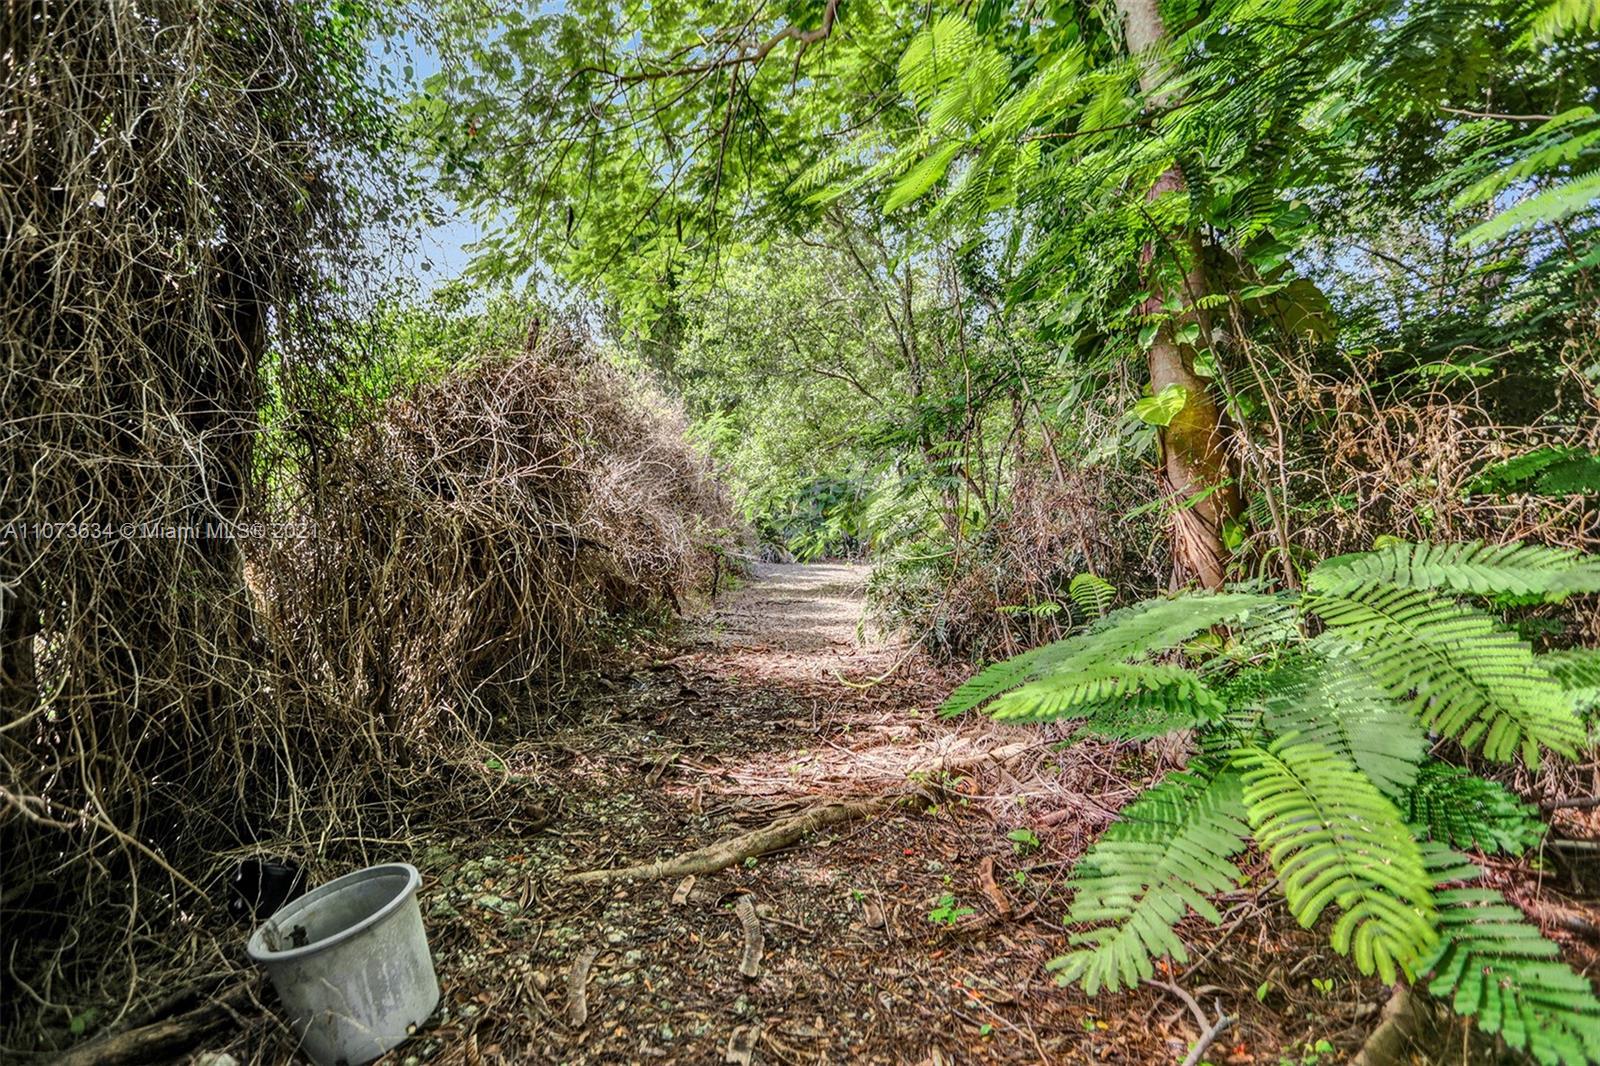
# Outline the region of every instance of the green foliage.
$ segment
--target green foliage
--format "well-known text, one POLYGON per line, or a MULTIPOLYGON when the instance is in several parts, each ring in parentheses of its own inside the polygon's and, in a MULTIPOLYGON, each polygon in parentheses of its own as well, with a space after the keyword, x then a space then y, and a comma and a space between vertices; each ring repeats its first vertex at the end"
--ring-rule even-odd
POLYGON ((988 713, 999 722, 1018 723, 1083 718, 1100 725, 1096 732, 1120 732, 1113 723, 1131 720, 1144 725, 1131 733, 1135 736, 1159 736, 1220 715, 1224 709, 1220 701, 1189 671, 1174 666, 1121 663, 1105 663, 1073 670, 1070 674, 1055 670, 1047 678, 1027 683, 1000 696, 991 705, 988 713), (1101 712, 1123 716, 1119 718, 1097 718, 1101 712))
POLYGON ((1307 602, 1330 631, 1362 648, 1362 665, 1373 681, 1430 727, 1497 761, 1506 761, 1519 751, 1530 766, 1538 765, 1541 745, 1571 757, 1583 740, 1582 727, 1553 678, 1537 662, 1529 646, 1485 613, 1452 601, 1435 598, 1426 591, 1391 586, 1375 581, 1336 593, 1319 594, 1307 602))
POLYGON ((1477 879, 1481 872, 1445 847, 1431 844, 1425 853, 1438 890, 1439 942, 1423 965, 1431 994, 1450 1001, 1458 1013, 1474 1017, 1485 1031, 1499 1034, 1511 1047, 1528 1050, 1540 1063, 1573 1066, 1600 1060, 1600 1004, 1588 979, 1559 961, 1557 947, 1496 891, 1453 884, 1477 879))
POLYGON ((1600 648, 1588 648, 1551 653, 1541 657, 1541 662, 1573 701, 1579 711, 1590 711, 1600 708, 1600 648))
POLYGON ((1258 672, 1254 680, 1261 694, 1255 704, 1262 712, 1264 725, 1276 736, 1295 736, 1344 757, 1388 796, 1402 795, 1413 782, 1427 745, 1420 722, 1392 702, 1343 649, 1329 642, 1313 642, 1324 654, 1289 657, 1258 672))
POLYGON ((1068 586, 1068 593, 1071 599, 1086 616, 1095 617, 1103 617, 1116 598, 1116 587, 1110 582, 1092 573, 1082 573, 1073 576, 1068 586))
POLYGON ((1318 565, 1307 578, 1307 587, 1316 594, 1335 596, 1356 592, 1367 586, 1378 585, 1417 590, 1440 589, 1483 595, 1506 593, 1522 596, 1539 594, 1554 603, 1576 593, 1600 591, 1600 562, 1585 559, 1572 550, 1516 543, 1495 546, 1477 542, 1436 545, 1396 542, 1374 551, 1329 559, 1318 565))
POLYGON ((1363 973, 1378 972, 1386 983, 1395 981, 1397 969, 1411 975, 1416 958, 1433 943, 1431 887, 1414 839, 1395 808, 1367 777, 1334 752, 1291 734, 1275 741, 1270 748, 1244 746, 1236 756, 1245 784, 1245 802, 1255 839, 1275 865, 1289 908, 1303 927, 1310 928, 1331 903, 1343 911, 1331 930, 1331 944, 1342 954, 1352 954, 1363 973))
POLYGON ((1203 757, 1198 774, 1173 777, 1134 802, 1074 873, 1071 923, 1095 926, 1074 936, 1075 950, 1052 964, 1065 980, 1080 981, 1088 991, 1130 985, 1152 974, 1154 957, 1185 958, 1173 927, 1189 913, 1218 920, 1205 896, 1231 887, 1239 873, 1226 860, 1251 839, 1266 853, 1291 912, 1308 929, 1333 909, 1329 942, 1365 973, 1417 979, 1444 958, 1452 969, 1429 986, 1520 1046, 1561 1049, 1569 1020, 1550 1010, 1579 1010, 1588 1000, 1549 998, 1545 973, 1519 961, 1518 933, 1505 933, 1506 965, 1529 990, 1493 996, 1453 960, 1493 955, 1500 926, 1466 935, 1463 924, 1493 919, 1493 913, 1461 916, 1458 893, 1436 894, 1428 840, 1518 853, 1538 840, 1541 826, 1533 810, 1494 783, 1426 757, 1425 726, 1493 759, 1572 753, 1585 739, 1574 705, 1600 678, 1591 652, 1538 657, 1490 616, 1446 597, 1451 593, 1567 595, 1592 583, 1595 562, 1575 553, 1519 546, 1395 544, 1330 561, 1312 571, 1305 595, 1232 592, 1158 599, 1117 611, 1086 632, 985 669, 951 695, 946 714, 984 705, 997 720, 1085 719, 1117 736, 1153 736, 1159 728, 1196 730, 1203 757), (1150 726, 1148 730, 1102 728, 1109 715, 1150 726), (1503 1008, 1517 996, 1521 1020, 1508 1029, 1503 1008))
POLYGON ((944 893, 928 913, 928 918, 931 923, 949 928, 955 926, 961 918, 975 913, 973 908, 960 906, 955 896, 949 893, 944 893))
POLYGON ((1422 837, 1461 848, 1474 848, 1487 852, 1501 851, 1515 856, 1538 843, 1545 831, 1536 808, 1520 800, 1504 787, 1446 763, 1431 760, 1423 764, 1406 798, 1406 818, 1422 837))
POLYGON ((1041 842, 1035 833, 1025 828, 1021 828, 1010 831, 1006 837, 1012 842, 1014 851, 1018 854, 1024 854, 1031 851, 1037 851, 1041 846, 1041 842))
POLYGON ((1072 933, 1071 942, 1079 949, 1049 963, 1062 983, 1080 982, 1088 993, 1130 987, 1154 976, 1153 958, 1169 957, 1185 963, 1189 955, 1172 928, 1191 910, 1215 924, 1221 920, 1206 896, 1235 887, 1241 873, 1229 859, 1242 850, 1247 835, 1239 776, 1213 768, 1172 774, 1128 806, 1082 859, 1073 873, 1074 900, 1066 920, 1069 925, 1094 925, 1093 929, 1072 933))
MULTIPOLYGON (((1026 721, 1052 716, 1047 707, 1072 708, 1120 693, 1135 692, 1154 693, 1182 683, 1173 672, 1154 667, 1134 668, 1127 661, 1168 649, 1199 632, 1228 621, 1247 621, 1252 612, 1267 612, 1281 605, 1275 598, 1244 592, 1146 601, 1110 614, 1084 635, 993 664, 959 686, 941 706, 940 713, 947 716, 960 714, 1013 689, 1016 698, 1007 704, 1011 715, 1026 721), (1097 673, 1081 677, 1076 672, 1092 666, 1097 673)), ((1204 688, 1195 683, 1184 690, 1198 694, 1204 688)))
POLYGON ((1482 471, 1472 487, 1474 492, 1507 494, 1515 492, 1530 492, 1548 496, 1600 493, 1600 455, 1586 449, 1569 446, 1548 446, 1491 465, 1482 471))
POLYGON ((1537 42, 1548 42, 1569 33, 1600 31, 1600 4, 1593 0, 1554 0, 1536 11, 1531 28, 1532 37, 1537 42))

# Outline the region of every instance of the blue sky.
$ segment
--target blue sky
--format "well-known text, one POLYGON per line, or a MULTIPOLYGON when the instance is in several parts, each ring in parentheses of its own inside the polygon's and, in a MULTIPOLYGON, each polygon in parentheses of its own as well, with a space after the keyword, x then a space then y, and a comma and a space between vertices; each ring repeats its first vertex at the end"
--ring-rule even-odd
MULTIPOLYGON (((423 293, 430 292, 439 285, 459 275, 471 258, 465 247, 483 236, 484 230, 469 214, 441 196, 440 201, 447 218, 442 224, 425 228, 421 233, 417 252, 397 263, 397 272, 415 280, 423 293)), ((422 81, 440 70, 440 58, 413 33, 408 32, 387 40, 377 39, 369 42, 368 50, 375 64, 386 65, 400 84, 414 90, 420 88, 422 81), (404 77, 407 66, 411 71, 411 77, 404 77)))

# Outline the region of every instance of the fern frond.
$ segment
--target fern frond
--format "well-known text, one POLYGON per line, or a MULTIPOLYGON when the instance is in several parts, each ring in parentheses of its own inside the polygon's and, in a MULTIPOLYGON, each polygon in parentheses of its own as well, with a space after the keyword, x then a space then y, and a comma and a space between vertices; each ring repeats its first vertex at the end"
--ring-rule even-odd
POLYGON ((1536 809, 1497 784, 1454 766, 1431 759, 1421 767, 1404 803, 1408 821, 1425 837, 1458 847, 1475 848, 1486 852, 1501 851, 1515 855, 1538 843, 1546 829, 1536 809))
POLYGON ((1573 702, 1576 711, 1583 713, 1600 707, 1600 648, 1583 648, 1545 654, 1537 657, 1539 664, 1548 670, 1557 683, 1573 702))
POLYGON ((1574 446, 1545 446, 1493 464, 1485 468, 1469 486, 1470 491, 1477 493, 1500 493, 1527 492, 1550 496, 1600 493, 1600 455, 1588 449, 1574 446))
POLYGON ((1560 221, 1574 215, 1594 210, 1600 199, 1600 171, 1555 185, 1534 195, 1463 234, 1459 240, 1471 246, 1479 246, 1496 240, 1516 230, 1523 230, 1560 221))
POLYGON ((1102 661, 1120 661, 1174 648, 1195 634, 1226 623, 1263 624, 1282 623, 1289 611, 1283 601, 1274 596, 1252 593, 1228 592, 1211 594, 1192 594, 1166 599, 1152 600, 1113 612, 1090 631, 1059 643, 1072 647, 1071 657, 1062 664, 1089 664, 1102 661))
POLYGON ((1476 879, 1481 872, 1444 846, 1427 845, 1424 854, 1437 885, 1439 942, 1422 964, 1430 994, 1449 1001, 1457 1013, 1473 1017, 1484 1031, 1501 1036, 1511 1047, 1528 1050, 1540 1063, 1576 1066, 1600 1060, 1600 1005, 1588 980, 1559 960, 1559 949, 1498 892, 1480 887, 1445 887, 1454 882, 1476 879))
POLYGON ((887 215, 917 199, 943 179, 950 165, 963 146, 961 141, 947 141, 915 164, 890 190, 884 201, 883 210, 887 215))
POLYGON ((1528 765, 1537 766, 1541 745, 1571 756, 1584 741, 1584 731, 1561 690, 1535 659, 1529 647, 1484 614, 1456 602, 1436 599, 1424 591, 1373 584, 1339 583, 1337 592, 1317 592, 1308 604, 1339 637, 1361 645, 1361 665, 1373 682, 1419 715, 1424 724, 1471 747, 1479 747, 1492 760, 1507 761, 1520 749, 1528 765))
POLYGON ((993 664, 959 686, 940 708, 941 715, 950 716, 965 712, 1011 689, 1055 671, 1081 670, 1132 659, 1156 650, 1166 650, 1198 632, 1226 622, 1249 620, 1254 611, 1266 620, 1281 619, 1286 610, 1282 602, 1273 596, 1242 593, 1222 593, 1150 600, 1112 613, 1089 631, 993 664))
POLYGON ((960 76, 983 45, 972 23, 959 14, 946 14, 913 38, 900 59, 898 67, 898 79, 901 88, 923 111, 931 107, 939 89, 953 79, 960 76))
POLYGON ((1600 0, 1555 0, 1543 7, 1532 21, 1531 32, 1534 40, 1543 43, 1552 41, 1566 34, 1586 31, 1592 34, 1600 31, 1600 0))
POLYGON ((1222 717, 1227 707, 1192 672, 1179 666, 1117 663, 1102 663, 1089 668, 1053 672, 996 699, 989 712, 995 720, 1009 724, 1083 718, 1090 732, 1131 738, 1158 736, 1222 717))
POLYGON ((1227 705, 1197 681, 1193 688, 1179 687, 1136 692, 1122 699, 1105 701, 1085 708, 1080 728, 1082 733, 1116 740, 1147 740, 1222 720, 1227 714, 1227 705))
POLYGON ((1380 584, 1415 590, 1445 589, 1482 595, 1505 593, 1517 595, 1540 595, 1555 600, 1580 592, 1600 591, 1600 562, 1572 550, 1517 543, 1495 545, 1473 542, 1432 545, 1398 542, 1374 551, 1330 558, 1315 568, 1307 578, 1307 587, 1314 592, 1336 594, 1380 584))
POLYGON ((958 686, 939 708, 941 716, 950 717, 963 713, 1002 693, 1036 677, 1054 661, 1058 661, 1071 653, 1062 646, 1067 642, 1055 642, 991 664, 958 686))
POLYGON ((1400 796, 1412 784, 1426 749, 1426 738, 1416 719, 1399 707, 1345 656, 1337 642, 1321 640, 1312 645, 1320 654, 1291 657, 1283 663, 1265 671, 1258 682, 1263 693, 1259 700, 1267 727, 1278 736, 1297 732, 1300 740, 1314 742, 1345 757, 1387 794, 1400 796))
POLYGON ((1248 829, 1244 822, 1239 779, 1235 774, 1194 766, 1190 772, 1174 773, 1127 807, 1077 865, 1070 886, 1075 894, 1067 919, 1068 924, 1094 924, 1096 928, 1072 934, 1071 944, 1084 946, 1049 963, 1061 984, 1080 982, 1087 993, 1135 986, 1141 979, 1154 976, 1152 958, 1167 957, 1186 963, 1188 953, 1172 928, 1191 911, 1216 925, 1221 918, 1206 896, 1234 887, 1241 874, 1230 858, 1242 850, 1248 829))
POLYGON ((1275 741, 1269 748, 1245 747, 1235 757, 1243 772, 1245 807, 1256 838, 1279 875, 1290 910, 1302 926, 1309 929, 1331 903, 1342 910, 1329 939, 1336 951, 1351 955, 1362 973, 1378 972, 1386 983, 1395 981, 1397 970, 1411 974, 1418 958, 1434 944, 1432 887, 1415 839, 1398 812, 1364 775, 1336 754, 1315 743, 1302 742, 1291 736, 1275 741))
POLYGON ((1092 573, 1085 572, 1075 575, 1069 583, 1068 593, 1073 602, 1088 616, 1097 617, 1105 614, 1116 596, 1116 586, 1092 573))

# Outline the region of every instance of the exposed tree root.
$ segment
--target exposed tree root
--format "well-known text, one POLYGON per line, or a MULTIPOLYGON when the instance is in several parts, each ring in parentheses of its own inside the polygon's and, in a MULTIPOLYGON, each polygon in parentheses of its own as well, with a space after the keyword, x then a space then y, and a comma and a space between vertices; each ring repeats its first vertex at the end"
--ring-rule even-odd
POLYGON ((573 883, 605 883, 622 880, 650 879, 709 874, 737 864, 747 859, 792 845, 807 834, 829 826, 866 817, 883 808, 888 801, 885 797, 872 800, 823 804, 766 826, 694 851, 656 862, 615 869, 589 870, 568 875, 566 880, 573 883))
POLYGON ((58 1066, 111 1066, 176 1060, 210 1034, 222 1029, 234 1019, 234 1012, 248 1007, 254 985, 254 981, 243 983, 189 1011, 73 1047, 55 1060, 58 1066))
POLYGON ((1379 1023, 1352 1061, 1352 1066, 1403 1066, 1411 1061, 1410 1053, 1413 1049, 1424 1050, 1434 1045, 1439 1037, 1439 1017, 1431 1003, 1420 1002, 1407 985, 1397 985, 1383 1009, 1379 1023))

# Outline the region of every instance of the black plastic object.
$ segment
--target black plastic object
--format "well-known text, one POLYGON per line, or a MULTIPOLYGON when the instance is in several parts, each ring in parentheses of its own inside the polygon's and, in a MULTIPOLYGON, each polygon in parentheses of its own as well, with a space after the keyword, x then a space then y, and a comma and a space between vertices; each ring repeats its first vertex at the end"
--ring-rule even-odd
POLYGON ((230 881, 229 912, 236 920, 247 918, 262 920, 279 910, 284 904, 305 894, 307 887, 306 872, 294 862, 255 858, 242 860, 230 881))

